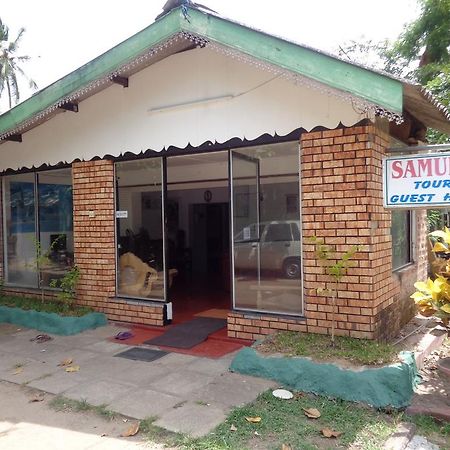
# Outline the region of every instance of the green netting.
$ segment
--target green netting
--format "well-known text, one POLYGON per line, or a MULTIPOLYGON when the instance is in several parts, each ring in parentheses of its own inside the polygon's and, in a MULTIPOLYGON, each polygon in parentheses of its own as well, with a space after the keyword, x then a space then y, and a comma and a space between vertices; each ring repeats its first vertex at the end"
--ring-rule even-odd
POLYGON ((87 329, 96 328, 107 324, 107 317, 102 313, 90 313, 80 317, 59 316, 58 314, 52 313, 40 312, 32 310, 23 310, 19 308, 0 306, 0 322, 10 323, 45 332, 60 335, 71 335, 79 333, 87 329))
POLYGON ((333 364, 327 363, 318 363, 306 358, 296 357, 265 357, 259 354, 252 348, 245 348, 237 354, 232 363, 230 369, 235 372, 274 380, 286 387, 295 390, 307 392, 343 399, 349 401, 362 402, 375 407, 386 407, 403 408, 409 405, 413 393, 413 389, 418 379, 414 355, 410 352, 402 352, 401 357, 404 362, 383 367, 357 370, 343 369, 333 364))

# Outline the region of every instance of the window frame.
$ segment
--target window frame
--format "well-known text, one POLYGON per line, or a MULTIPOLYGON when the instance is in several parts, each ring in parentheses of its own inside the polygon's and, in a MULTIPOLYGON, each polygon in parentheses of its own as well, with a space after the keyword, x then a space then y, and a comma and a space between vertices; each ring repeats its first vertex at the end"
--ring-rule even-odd
POLYGON ((415 251, 415 247, 416 233, 415 234, 416 226, 415 227, 416 221, 415 212, 410 209, 394 209, 391 213, 391 229, 392 255, 391 253, 392 272, 394 273, 399 271, 414 264, 416 259, 415 251), (409 242, 408 249, 408 261, 403 263, 398 266, 394 266, 394 240, 393 229, 392 216, 396 212, 408 213, 409 242))
MULTIPOLYGON (((5 186, 7 178, 11 179, 16 176, 23 174, 29 173, 33 175, 34 209, 35 222, 34 237, 37 242, 41 243, 40 217, 39 198, 39 175, 54 171, 65 170, 69 169, 71 174, 71 185, 73 190, 72 165, 62 165, 57 167, 47 168, 43 170, 33 170, 35 171, 25 170, 5 173, 1 176, 1 180, 0 184, 1 188, 1 209, 2 215, 1 228, 1 238, 3 249, 2 253, 3 261, 3 280, 5 285, 12 288, 29 289, 29 290, 40 289, 39 282, 39 278, 36 269, 36 284, 34 285, 21 284, 7 281, 8 275, 8 259, 7 250, 8 252, 7 237, 6 196, 6 190, 5 186)), ((49 286, 42 286, 46 290, 55 290, 59 292, 60 288, 53 288, 49 286)), ((73 227, 73 197, 72 199, 72 229, 73 227)))

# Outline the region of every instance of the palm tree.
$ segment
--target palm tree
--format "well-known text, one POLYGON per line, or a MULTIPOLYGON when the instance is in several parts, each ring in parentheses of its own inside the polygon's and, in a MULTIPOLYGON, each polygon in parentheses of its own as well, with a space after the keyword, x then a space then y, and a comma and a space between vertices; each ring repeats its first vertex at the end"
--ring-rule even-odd
POLYGON ((19 64, 30 60, 30 56, 16 56, 17 51, 22 37, 25 31, 24 27, 20 29, 17 36, 13 41, 8 41, 9 35, 9 28, 0 20, 0 98, 6 86, 9 103, 9 108, 11 108, 13 103, 18 104, 20 97, 19 86, 17 76, 19 75, 27 79, 30 89, 37 89, 37 86, 35 82, 25 74, 19 64))

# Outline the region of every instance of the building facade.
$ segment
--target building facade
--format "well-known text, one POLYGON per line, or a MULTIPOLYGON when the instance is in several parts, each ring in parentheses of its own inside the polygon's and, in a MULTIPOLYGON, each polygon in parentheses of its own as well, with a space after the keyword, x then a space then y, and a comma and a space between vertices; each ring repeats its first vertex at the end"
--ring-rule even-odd
POLYGON ((316 236, 342 253, 353 245, 361 246, 347 275, 343 278, 337 299, 336 334, 378 340, 391 338, 415 312, 409 296, 414 282, 427 276, 426 211, 390 211, 382 206, 382 160, 396 142, 410 143, 426 125, 449 131, 448 114, 433 103, 418 87, 407 85, 393 78, 251 29, 222 18, 191 9, 189 22, 178 8, 133 37, 0 116, 2 188, 2 274, 5 292, 34 295, 42 284, 48 296, 55 296, 50 282, 61 279, 75 263, 81 273, 76 302, 106 313, 111 320, 157 327, 207 313, 227 318, 229 337, 255 339, 278 330, 329 333, 332 313, 330 299, 319 288, 328 282, 310 239, 316 236), (48 255, 45 263, 36 268, 36 249, 48 255))

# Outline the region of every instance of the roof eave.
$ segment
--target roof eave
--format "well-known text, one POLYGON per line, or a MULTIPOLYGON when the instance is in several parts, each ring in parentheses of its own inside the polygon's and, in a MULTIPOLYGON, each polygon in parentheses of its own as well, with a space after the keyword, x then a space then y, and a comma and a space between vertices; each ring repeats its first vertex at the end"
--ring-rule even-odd
POLYGON ((358 97, 370 103, 395 113, 401 114, 403 110, 403 90, 401 82, 370 70, 273 36, 252 29, 225 19, 190 8, 188 20, 184 17, 181 8, 177 8, 138 33, 71 73, 42 90, 4 114, 0 118, 0 136, 17 128, 32 118, 91 83, 115 71, 122 65, 138 57, 151 48, 169 39, 177 33, 186 32, 230 49, 250 56, 264 63, 274 65, 298 75, 314 80, 324 85, 358 97))

